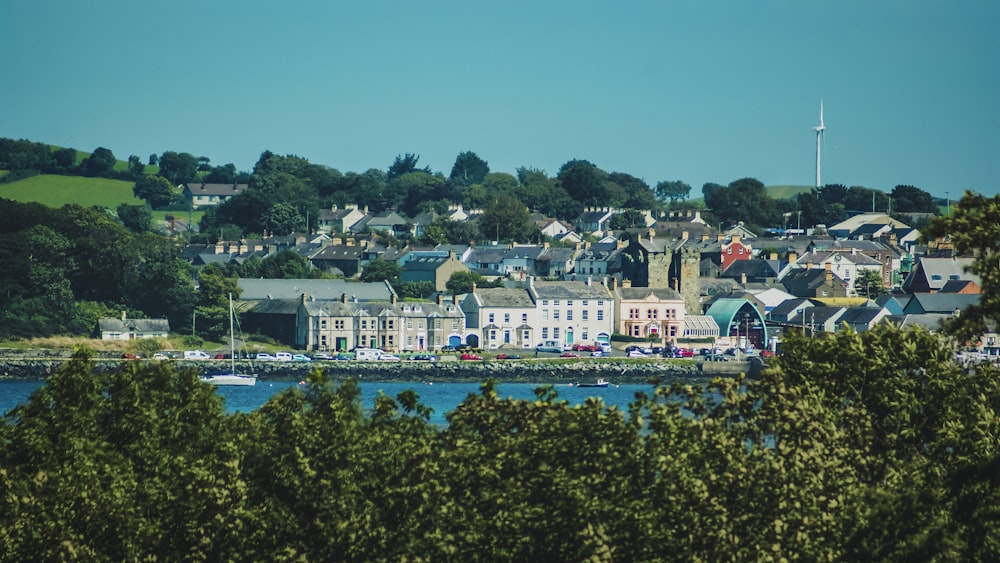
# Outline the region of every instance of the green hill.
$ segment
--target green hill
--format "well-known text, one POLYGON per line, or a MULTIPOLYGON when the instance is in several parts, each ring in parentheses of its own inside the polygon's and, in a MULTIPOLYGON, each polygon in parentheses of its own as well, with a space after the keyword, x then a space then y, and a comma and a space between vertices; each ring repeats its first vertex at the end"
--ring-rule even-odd
POLYGON ((52 207, 60 207, 66 204, 78 204, 84 206, 99 206, 116 209, 119 204, 142 205, 143 201, 132 194, 133 182, 118 180, 73 176, 49 175, 38 175, 14 182, 0 185, 0 197, 21 202, 36 202, 52 207))
POLYGON ((794 185, 777 185, 775 186, 767 186, 766 189, 770 197, 774 199, 787 199, 792 198, 802 193, 809 193, 813 188, 812 186, 794 185))

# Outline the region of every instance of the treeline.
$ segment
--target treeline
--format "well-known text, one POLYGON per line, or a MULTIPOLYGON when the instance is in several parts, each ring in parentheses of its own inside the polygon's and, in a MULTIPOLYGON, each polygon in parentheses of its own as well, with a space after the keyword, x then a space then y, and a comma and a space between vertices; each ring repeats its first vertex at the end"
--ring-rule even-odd
MULTIPOLYGON (((626 172, 609 172, 586 160, 574 159, 564 163, 553 177, 538 168, 522 167, 513 174, 491 171, 487 162, 471 150, 459 154, 447 175, 419 165, 418 154, 397 155, 387 169, 372 169, 362 172, 343 172, 293 155, 281 156, 264 150, 251 173, 237 171, 233 163, 214 167, 208 158, 171 150, 148 156, 148 167, 132 154, 125 169, 116 171, 114 154, 101 147, 77 165, 75 149, 51 150, 46 144, 0 139, 0 168, 12 171, 5 179, 11 182, 35 171, 62 174, 77 174, 125 179, 137 182, 133 193, 154 208, 184 209, 186 204, 176 186, 196 182, 249 185, 249 189, 205 214, 200 224, 203 241, 259 235, 263 233, 285 234, 316 228, 320 210, 354 204, 374 212, 395 209, 410 219, 429 210, 443 215, 452 204, 486 211, 481 224, 453 233, 444 221, 434 230, 436 242, 467 242, 472 239, 536 242, 542 237, 527 219, 528 211, 571 222, 588 206, 654 211, 690 208, 691 186, 679 180, 660 181, 654 186, 626 172)), ((909 185, 896 185, 890 193, 860 186, 827 185, 787 199, 772 199, 757 178, 741 178, 726 185, 707 183, 702 187, 706 221, 728 225, 741 222, 755 230, 785 226, 792 215, 796 226, 831 225, 859 212, 874 211, 892 213, 905 222, 914 223, 909 213, 937 214, 939 203, 928 192, 909 185)), ((638 216, 617 219, 616 228, 636 227, 638 216)))
POLYGON ((305 392, 293 387, 251 413, 227 414, 222 399, 193 372, 176 372, 170 365, 131 362, 114 372, 97 372, 83 352, 0 423, 0 561, 124 560, 243 561, 731 561, 997 561, 1000 536, 994 517, 999 504, 1000 378, 993 368, 964 374, 935 334, 884 329, 862 334, 842 332, 828 339, 786 338, 784 355, 757 380, 717 380, 706 388, 661 385, 637 396, 625 413, 605 406, 598 398, 572 408, 550 387, 541 387, 534 401, 503 399, 491 383, 448 414, 445 429, 429 423, 429 410, 412 390, 361 406, 358 387, 350 380, 335 386, 321 371, 313 372, 305 392))
POLYGON ((225 269, 218 266, 206 266, 199 271, 177 257, 181 248, 172 240, 147 232, 132 232, 119 218, 105 210, 69 205, 56 209, 33 203, 23 204, 0 198, 0 339, 28 338, 61 334, 90 335, 95 331, 97 319, 102 317, 119 318, 124 311, 131 318, 167 318, 174 330, 189 326, 193 315, 197 334, 212 339, 228 330, 228 294, 239 295, 234 277, 306 278, 320 275, 304 258, 290 251, 225 269))

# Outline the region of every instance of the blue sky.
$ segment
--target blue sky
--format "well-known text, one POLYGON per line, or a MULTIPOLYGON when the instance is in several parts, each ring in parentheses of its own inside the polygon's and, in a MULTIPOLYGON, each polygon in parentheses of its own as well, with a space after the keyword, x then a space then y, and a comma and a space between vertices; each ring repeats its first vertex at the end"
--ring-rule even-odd
POLYGON ((1000 129, 1000 38, 1000 1, 662 1, 340 2, 313 0, 274 2, 205 0, 168 2, 37 0, 5 0, 0 6, 0 137, 22 138, 90 151, 103 145, 120 158, 179 150, 249 171, 263 150, 295 155, 348 172, 388 167, 396 154, 416 153, 422 164, 447 174, 460 151, 473 150, 496 172, 514 173, 522 165, 553 173, 574 157, 588 160, 605 170, 631 173, 649 182, 683 180, 700 196, 702 184, 754 176, 766 184, 813 184, 819 104, 824 99, 826 132, 822 181, 890 190, 899 183, 918 186, 936 195, 958 197, 964 189, 997 194, 994 132, 1000 129))

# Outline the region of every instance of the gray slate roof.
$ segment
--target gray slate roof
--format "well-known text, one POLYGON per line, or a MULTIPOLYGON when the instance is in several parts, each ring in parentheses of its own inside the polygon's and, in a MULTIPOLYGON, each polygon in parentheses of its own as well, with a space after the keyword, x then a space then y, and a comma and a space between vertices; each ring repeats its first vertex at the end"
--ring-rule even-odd
POLYGON ((385 282, 349 282, 342 280, 320 279, 239 279, 237 282, 242 291, 240 295, 240 300, 299 299, 303 293, 312 298, 319 300, 338 300, 345 293, 350 297, 356 296, 359 301, 388 301, 392 294, 391 288, 385 282))

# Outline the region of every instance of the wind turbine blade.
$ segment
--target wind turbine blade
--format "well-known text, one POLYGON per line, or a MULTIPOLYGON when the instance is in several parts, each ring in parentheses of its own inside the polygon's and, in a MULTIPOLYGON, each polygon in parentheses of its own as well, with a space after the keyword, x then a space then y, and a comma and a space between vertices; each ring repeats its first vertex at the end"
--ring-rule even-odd
POLYGON ((824 127, 823 110, 823 101, 821 97, 820 114, 820 128, 824 127))

